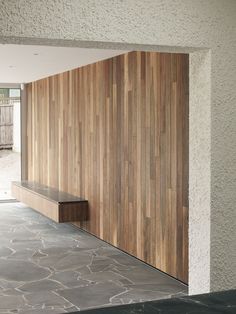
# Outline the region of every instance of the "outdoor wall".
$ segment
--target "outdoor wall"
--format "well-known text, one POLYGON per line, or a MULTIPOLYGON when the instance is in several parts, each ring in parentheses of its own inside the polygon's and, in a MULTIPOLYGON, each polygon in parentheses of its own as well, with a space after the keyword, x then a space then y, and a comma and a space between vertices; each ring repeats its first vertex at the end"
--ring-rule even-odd
POLYGON ((236 252, 235 248, 236 230, 236 213, 235 209, 236 199, 236 149, 234 144, 236 136, 236 26, 235 22, 236 10, 236 0, 105 0, 101 1, 83 0, 25 1, 1 1, 0 23, 1 21, 0 43, 42 44, 68 46, 108 47, 135 50, 181 51, 190 52, 190 186, 189 194, 190 200, 190 227, 189 231, 190 245, 190 275, 189 280, 191 294, 236 287, 236 252))
POLYGON ((27 84, 25 88, 27 97, 26 135, 27 139, 27 159, 28 179, 65 191, 88 200, 89 208, 89 220, 75 223, 100 238, 183 281, 188 283, 188 115, 189 61, 188 55, 150 52, 130 52, 123 55, 27 84))

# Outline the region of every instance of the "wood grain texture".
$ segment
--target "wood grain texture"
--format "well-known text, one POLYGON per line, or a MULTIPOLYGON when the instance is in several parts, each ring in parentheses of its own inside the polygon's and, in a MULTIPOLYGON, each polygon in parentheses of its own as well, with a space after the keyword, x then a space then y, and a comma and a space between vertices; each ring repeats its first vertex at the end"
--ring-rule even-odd
POLYGON ((84 198, 89 201, 90 220, 77 225, 127 252, 185 282, 188 280, 188 61, 188 55, 150 52, 131 52, 126 54, 31 83, 26 86, 27 100, 27 159, 28 179, 45 184, 84 198))
POLYGON ((0 149, 12 149, 13 143, 13 103, 11 103, 10 99, 6 98, 4 103, 4 98, 3 98, 1 99, 0 100, 0 149))
POLYGON ((18 200, 28 205, 45 216, 59 223, 79 221, 84 221, 88 219, 88 205, 87 201, 73 202, 57 202, 49 198, 46 198, 38 193, 30 189, 26 189, 16 182, 12 182, 12 195, 18 200))

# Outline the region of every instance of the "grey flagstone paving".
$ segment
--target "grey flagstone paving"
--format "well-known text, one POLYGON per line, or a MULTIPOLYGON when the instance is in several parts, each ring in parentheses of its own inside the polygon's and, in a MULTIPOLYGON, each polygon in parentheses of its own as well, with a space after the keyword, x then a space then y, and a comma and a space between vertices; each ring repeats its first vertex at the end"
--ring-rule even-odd
POLYGON ((57 224, 24 205, 20 203, 0 204, 0 314, 10 313, 37 314, 46 313, 44 314, 67 313, 87 309, 130 303, 162 299, 186 295, 188 290, 185 285, 102 241, 91 235, 69 224, 57 224))

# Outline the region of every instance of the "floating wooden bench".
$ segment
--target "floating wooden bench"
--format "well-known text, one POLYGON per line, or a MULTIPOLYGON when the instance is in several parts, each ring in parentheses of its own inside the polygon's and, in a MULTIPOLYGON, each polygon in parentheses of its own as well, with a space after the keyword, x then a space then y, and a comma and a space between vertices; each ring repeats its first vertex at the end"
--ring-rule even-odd
POLYGON ((59 223, 66 222, 83 221, 88 219, 88 201, 86 200, 69 194, 50 187, 33 182, 25 181, 19 182, 12 182, 12 195, 18 200, 28 205, 37 211, 51 219, 59 223))

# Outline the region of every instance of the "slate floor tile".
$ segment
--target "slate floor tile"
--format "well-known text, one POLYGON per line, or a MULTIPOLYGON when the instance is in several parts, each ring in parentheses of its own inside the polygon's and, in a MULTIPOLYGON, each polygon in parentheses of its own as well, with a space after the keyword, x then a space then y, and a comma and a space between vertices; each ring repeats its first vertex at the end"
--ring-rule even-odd
POLYGON ((80 230, 69 224, 56 224, 23 204, 19 203, 12 204, 0 204, 0 314, 8 313, 29 314, 51 314, 68 313, 84 309, 105 307, 127 303, 131 303, 155 299, 186 295, 188 290, 185 285, 115 248, 85 232, 80 230))
POLYGON ((77 306, 81 309, 91 308, 96 307, 101 307, 105 305, 110 304, 110 298, 125 291, 125 289, 111 282, 105 283, 100 283, 83 287, 76 288, 59 291, 57 292, 62 296, 77 306))

